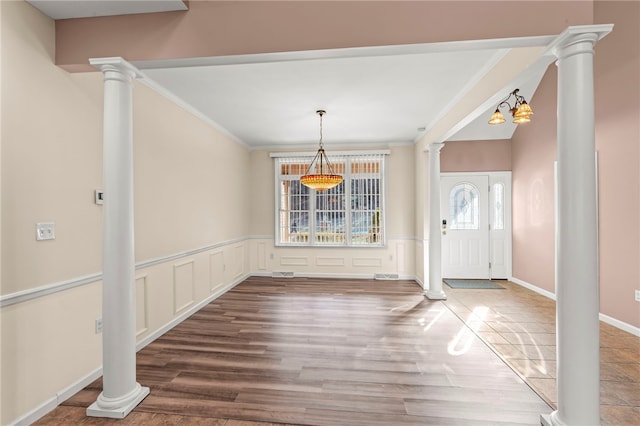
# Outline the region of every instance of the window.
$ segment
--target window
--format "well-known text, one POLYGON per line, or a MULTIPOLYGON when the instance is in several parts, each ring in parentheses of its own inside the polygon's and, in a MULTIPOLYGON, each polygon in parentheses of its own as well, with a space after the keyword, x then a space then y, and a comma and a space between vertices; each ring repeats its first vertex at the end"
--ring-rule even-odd
POLYGON ((505 216, 504 207, 504 183, 495 183, 492 187, 493 202, 493 206, 492 229, 497 230, 504 230, 504 214, 505 216))
POLYGON ((462 183, 455 186, 451 189, 449 197, 450 203, 450 224, 449 228, 455 230, 479 230, 479 193, 477 188, 473 185, 469 183, 462 183))
POLYGON ((276 194, 277 200, 276 245, 327 246, 384 246, 384 157, 386 152, 329 156, 334 171, 344 177, 343 183, 326 191, 315 191, 301 184, 299 179, 306 171, 312 157, 281 154, 274 154, 276 167, 276 194))

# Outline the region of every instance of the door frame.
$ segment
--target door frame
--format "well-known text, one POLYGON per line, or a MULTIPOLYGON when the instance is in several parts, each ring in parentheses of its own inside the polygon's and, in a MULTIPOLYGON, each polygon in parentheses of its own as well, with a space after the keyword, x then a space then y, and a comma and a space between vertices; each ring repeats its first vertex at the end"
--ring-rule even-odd
MULTIPOLYGON (((504 219, 505 223, 505 230, 507 233, 505 240, 505 257, 504 261, 506 266, 506 276, 498 278, 510 279, 512 276, 512 182, 512 171, 491 171, 489 172, 441 172, 439 177, 454 177, 475 176, 489 176, 489 198, 488 202, 489 214, 489 223, 493 224, 493 212, 491 200, 492 195, 491 188, 494 183, 501 182, 505 185, 504 191, 505 195, 505 215, 504 219)), ((493 259, 492 242, 492 228, 489 231, 489 258, 493 259)), ((493 271, 490 267, 490 279, 494 279, 493 271)))

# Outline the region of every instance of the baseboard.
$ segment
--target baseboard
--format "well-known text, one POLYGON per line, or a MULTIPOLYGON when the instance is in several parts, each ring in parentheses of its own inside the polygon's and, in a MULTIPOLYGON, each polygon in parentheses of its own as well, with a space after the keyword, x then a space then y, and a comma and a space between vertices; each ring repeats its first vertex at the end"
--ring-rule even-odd
POLYGON ((377 273, 375 274, 374 275, 374 279, 379 280, 399 280, 399 274, 395 273, 377 273))
POLYGON ((17 426, 28 426, 35 422, 56 408, 62 403, 83 389, 97 379, 102 375, 102 368, 100 367, 59 392, 54 396, 50 398, 31 411, 20 417, 11 424, 17 426))
MULTIPOLYGON (((599 313, 599 319, 603 322, 629 333, 634 335, 640 337, 640 328, 616 319, 602 313, 599 313)), ((514 277, 510 277, 509 280, 510 281, 535 292, 551 299, 555 301, 556 299, 555 294, 514 277)))
POLYGON ((534 285, 514 277, 509 277, 508 280, 514 283, 533 291, 541 295, 551 299, 555 301, 556 297, 554 293, 551 292, 538 287, 534 285))
POLYGON ((636 336, 640 337, 640 328, 621 321, 601 313, 599 315, 599 319, 603 322, 620 329, 636 336))

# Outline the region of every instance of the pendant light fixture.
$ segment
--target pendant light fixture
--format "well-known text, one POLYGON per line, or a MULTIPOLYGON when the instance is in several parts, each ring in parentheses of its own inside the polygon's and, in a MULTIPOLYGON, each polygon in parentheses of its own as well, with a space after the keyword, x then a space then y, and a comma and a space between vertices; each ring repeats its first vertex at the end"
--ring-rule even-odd
POLYGON ((332 166, 327 157, 323 146, 322 123, 322 119, 326 111, 322 110, 316 111, 320 118, 320 132, 319 149, 309 166, 304 176, 300 177, 300 182, 304 185, 317 191, 323 191, 334 187, 338 185, 343 181, 343 177, 334 173, 332 166))
POLYGON ((524 97, 520 95, 518 95, 519 89, 516 89, 507 96, 507 97, 498 104, 488 123, 493 125, 498 124, 503 124, 506 120, 500 110, 501 107, 506 105, 509 109, 509 111, 514 119, 512 123, 520 124, 524 124, 531 121, 530 116, 533 115, 533 111, 526 101, 524 97), (514 99, 514 104, 512 108, 508 101, 513 95, 514 99))

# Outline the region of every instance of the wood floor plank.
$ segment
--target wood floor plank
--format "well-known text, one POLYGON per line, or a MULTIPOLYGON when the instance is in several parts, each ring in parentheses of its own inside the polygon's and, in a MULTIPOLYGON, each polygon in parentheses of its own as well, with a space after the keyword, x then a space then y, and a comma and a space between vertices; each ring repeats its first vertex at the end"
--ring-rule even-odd
MULTIPOLYGON (((421 288, 413 281, 338 280, 328 279, 280 279, 253 277, 240 284, 165 334, 138 353, 138 382, 151 388, 151 394, 132 412, 149 424, 164 424, 162 418, 184 424, 226 419, 226 425, 263 424, 327 425, 522 424, 538 424, 540 414, 552 411, 471 329, 442 302, 425 300, 421 288)), ((63 404, 70 408, 85 407, 95 400, 101 388, 101 381, 96 382, 63 404)), ((503 312, 519 313, 507 307, 503 312)))

